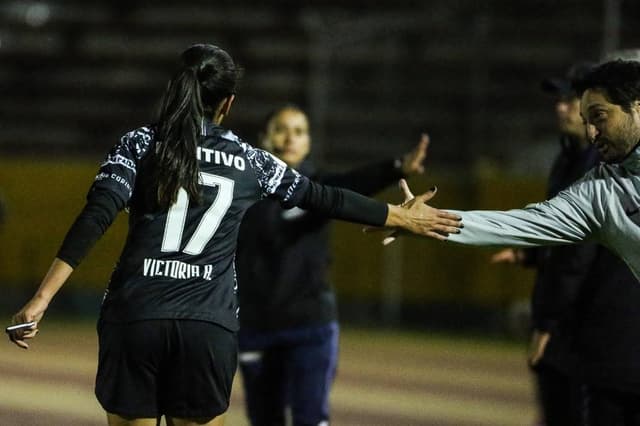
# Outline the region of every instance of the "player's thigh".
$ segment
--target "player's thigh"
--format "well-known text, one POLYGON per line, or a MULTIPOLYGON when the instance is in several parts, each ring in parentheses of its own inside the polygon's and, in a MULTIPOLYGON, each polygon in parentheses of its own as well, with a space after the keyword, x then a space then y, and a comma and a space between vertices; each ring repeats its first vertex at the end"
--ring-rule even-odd
POLYGON ((108 425, 111 426, 155 426, 159 425, 159 419, 153 418, 144 418, 130 419, 122 417, 116 414, 111 413, 107 413, 108 425))
POLYGON ((124 419, 154 419, 163 414, 157 407, 157 381, 159 370, 163 364, 166 331, 172 324, 164 320, 148 320, 128 323, 115 323, 101 322, 98 327, 99 339, 99 358, 96 379, 95 393, 104 410, 108 413, 116 414, 124 419))
POLYGON ((215 324, 202 321, 174 320, 175 330, 171 333, 170 344, 172 348, 168 356, 160 379, 158 399, 161 411, 165 416, 180 419, 212 419, 224 413, 228 408, 233 380, 237 366, 237 337, 235 333, 215 324))
POLYGON ((167 426, 224 426, 225 419, 226 415, 223 414, 212 419, 183 419, 168 417, 166 418, 167 426))

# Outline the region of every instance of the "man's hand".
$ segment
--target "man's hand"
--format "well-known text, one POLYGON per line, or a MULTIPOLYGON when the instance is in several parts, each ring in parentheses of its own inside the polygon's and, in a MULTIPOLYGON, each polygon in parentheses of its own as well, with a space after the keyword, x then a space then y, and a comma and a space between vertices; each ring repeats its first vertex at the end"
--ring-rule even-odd
POLYGON ((524 261, 524 250, 520 249, 507 248, 497 252, 492 255, 490 259, 490 263, 516 264, 522 264, 524 261))

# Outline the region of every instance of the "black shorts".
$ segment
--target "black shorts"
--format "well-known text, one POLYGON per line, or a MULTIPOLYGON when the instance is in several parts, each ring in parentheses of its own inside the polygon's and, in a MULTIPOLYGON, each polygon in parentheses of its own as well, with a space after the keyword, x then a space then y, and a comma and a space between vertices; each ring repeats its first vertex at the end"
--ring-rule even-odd
POLYGON ((146 320, 128 323, 112 323, 100 321, 98 325, 99 347, 99 359, 95 391, 97 399, 107 412, 130 418, 152 418, 164 415, 177 418, 212 418, 225 412, 229 405, 232 383, 237 364, 237 334, 210 322, 187 320, 146 320))

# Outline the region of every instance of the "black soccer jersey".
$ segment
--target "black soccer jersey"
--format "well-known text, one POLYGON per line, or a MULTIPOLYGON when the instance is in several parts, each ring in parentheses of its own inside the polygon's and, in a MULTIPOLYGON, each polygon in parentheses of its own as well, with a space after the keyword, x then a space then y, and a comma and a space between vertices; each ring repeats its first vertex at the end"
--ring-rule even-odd
POLYGON ((245 210, 257 200, 265 196, 272 195, 286 202, 295 198, 299 190, 307 185, 307 179, 266 152, 254 149, 230 132, 210 124, 204 126, 202 142, 198 149, 202 199, 199 204, 191 201, 185 191, 180 189, 176 203, 167 211, 155 211, 144 192, 152 189, 135 185, 145 172, 143 158, 155 147, 154 131, 149 128, 138 129, 125 135, 110 153, 100 169, 91 191, 107 190, 117 195, 130 209, 130 226, 127 241, 108 288, 103 305, 102 316, 105 320, 114 321, 160 318, 186 318, 212 321, 231 329, 236 329, 236 310, 234 256, 239 225, 245 210))
POLYGON ((264 197, 274 197, 288 207, 297 206, 318 210, 330 216, 378 226, 384 223, 387 213, 386 205, 345 190, 315 184, 267 152, 247 145, 231 132, 209 122, 204 122, 197 151, 200 173, 201 199, 199 203, 189 199, 186 191, 180 189, 176 202, 168 209, 159 209, 155 200, 156 186, 150 179, 152 154, 157 142, 152 128, 144 127, 127 133, 111 151, 103 163, 89 192, 87 204, 67 235, 57 257, 75 267, 92 244, 110 224, 119 210, 128 207, 130 216, 127 241, 110 281, 102 306, 101 318, 107 321, 131 321, 147 319, 194 319, 214 322, 232 330, 238 329, 234 259, 240 223, 245 212, 253 203, 264 197))

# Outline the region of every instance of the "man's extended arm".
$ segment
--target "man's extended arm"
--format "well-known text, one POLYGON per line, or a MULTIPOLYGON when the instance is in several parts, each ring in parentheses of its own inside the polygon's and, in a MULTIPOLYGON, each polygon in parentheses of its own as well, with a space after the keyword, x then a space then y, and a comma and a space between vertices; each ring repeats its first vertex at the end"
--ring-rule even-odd
POLYGON ((499 245, 525 247, 543 245, 571 244, 591 238, 596 233, 602 222, 602 212, 594 208, 596 198, 594 181, 590 179, 583 179, 551 199, 540 203, 532 204, 524 208, 506 211, 450 211, 461 216, 464 228, 460 234, 450 235, 448 241, 471 245, 499 245))

